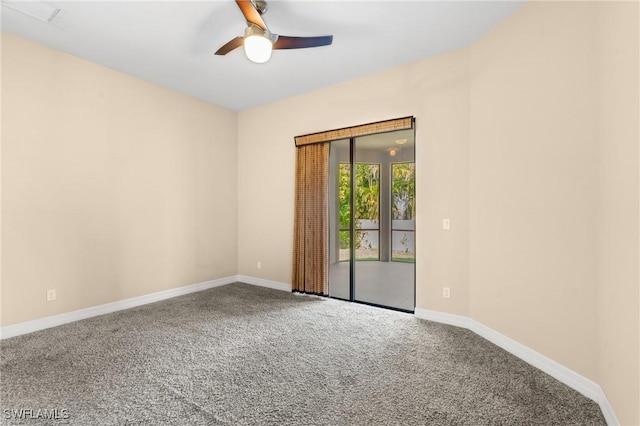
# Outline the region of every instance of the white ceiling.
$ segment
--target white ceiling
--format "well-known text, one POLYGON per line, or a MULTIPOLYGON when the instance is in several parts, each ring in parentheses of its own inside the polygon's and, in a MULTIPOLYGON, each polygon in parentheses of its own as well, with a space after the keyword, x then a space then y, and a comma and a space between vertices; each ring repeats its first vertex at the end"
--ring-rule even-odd
POLYGON ((240 48, 225 56, 217 56, 213 53, 231 38, 242 35, 246 24, 234 0, 194 1, 51 1, 62 10, 49 24, 2 6, 2 30, 49 46, 234 111, 242 110, 452 50, 469 44, 521 6, 523 1, 344 1, 272 0, 263 18, 274 33, 293 36, 334 35, 333 46, 308 49, 275 51, 267 64, 255 64, 248 61, 240 48))

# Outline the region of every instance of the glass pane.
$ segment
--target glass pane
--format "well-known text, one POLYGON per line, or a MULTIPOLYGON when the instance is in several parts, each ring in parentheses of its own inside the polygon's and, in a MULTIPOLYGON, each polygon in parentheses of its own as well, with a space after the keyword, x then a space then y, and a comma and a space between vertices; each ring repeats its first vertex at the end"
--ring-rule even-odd
POLYGON ((397 230, 405 230, 414 231, 415 229, 415 219, 410 219, 412 220, 393 220, 392 223, 392 229, 397 230))
POLYGON ((350 215, 351 201, 350 140, 331 142, 329 160, 330 165, 329 186, 329 296, 350 300, 350 235, 351 219, 350 215))
POLYGON ((344 261, 349 261, 350 257, 350 233, 347 229, 346 231, 340 231, 340 239, 339 258, 340 263, 344 261))
POLYGON ((351 200, 350 183, 351 176, 350 171, 350 163, 340 163, 339 166, 338 191, 339 205, 339 221, 341 229, 348 229, 351 223, 350 216, 350 204, 351 200))
POLYGON ((379 232, 369 230, 367 231, 356 231, 355 235, 356 239, 355 243, 356 249, 356 261, 375 260, 379 260, 379 232))
POLYGON ((356 163, 355 192, 355 206, 356 228, 365 228, 358 221, 365 221, 369 224, 373 222, 376 226, 368 225, 366 228, 377 228, 377 223, 379 215, 380 177, 380 164, 370 164, 356 163))
POLYGON ((415 233, 412 231, 392 231, 392 261, 415 263, 415 233))
POLYGON ((333 142, 330 146, 329 213, 329 292, 332 297, 354 300, 413 311, 415 304, 415 175, 414 136, 413 129, 409 130, 355 138, 353 147, 347 139, 333 142))
POLYGON ((353 190, 354 206, 354 225, 356 232, 353 243, 355 247, 354 280, 354 300, 413 311, 415 307, 415 251, 414 247, 415 221, 415 191, 414 140, 412 132, 396 132, 360 137, 355 140, 353 178, 355 185, 353 190))
POLYGON ((415 163, 411 162, 405 163, 396 163, 392 164, 392 206, 393 220, 409 220, 414 218, 415 214, 415 163))

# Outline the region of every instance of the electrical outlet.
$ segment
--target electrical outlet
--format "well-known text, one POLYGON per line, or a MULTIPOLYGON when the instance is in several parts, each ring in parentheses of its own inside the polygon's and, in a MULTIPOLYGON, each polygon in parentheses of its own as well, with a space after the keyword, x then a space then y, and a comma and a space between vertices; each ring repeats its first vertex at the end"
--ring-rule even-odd
POLYGON ((261 269, 262 266, 261 261, 258 261, 256 267, 258 268, 256 269, 261 269))
POLYGON ((47 290, 47 294, 46 292, 48 302, 55 301, 56 299, 56 290, 54 289, 50 289, 52 290, 47 290))
POLYGON ((450 290, 450 288, 448 287, 443 287, 443 294, 442 292, 443 298, 447 298, 447 299, 451 297, 450 290))
POLYGON ((442 229, 445 230, 450 230, 451 225, 450 220, 451 219, 443 219, 442 222, 442 229))

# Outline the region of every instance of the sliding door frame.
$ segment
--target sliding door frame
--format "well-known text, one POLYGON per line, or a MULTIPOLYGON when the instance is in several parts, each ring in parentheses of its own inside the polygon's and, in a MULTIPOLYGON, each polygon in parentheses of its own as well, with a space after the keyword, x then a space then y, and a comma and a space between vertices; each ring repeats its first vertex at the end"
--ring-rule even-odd
MULTIPOLYGON (((416 291, 416 278, 415 274, 417 259, 414 265, 413 292, 413 303, 414 309, 405 309, 392 306, 357 300, 355 296, 356 290, 355 286, 356 270, 355 236, 356 232, 355 221, 355 189, 356 175, 355 170, 356 138, 375 134, 390 133, 402 130, 413 130, 415 140, 415 116, 406 117, 382 121, 299 136, 295 137, 295 145, 300 146, 310 144, 343 140, 349 139, 350 191, 350 227, 349 234, 350 238, 349 281, 349 298, 345 299, 331 295, 330 288, 328 297, 340 300, 347 300, 351 302, 413 314, 415 309, 416 291)), ((416 250, 415 243, 416 230, 414 230, 414 250, 416 250)), ((381 230, 378 230, 378 241, 380 241, 381 230)), ((340 225, 338 223, 338 236, 340 225)), ((391 245, 391 236, 389 238, 391 245)))
POLYGON ((350 245, 349 250, 350 248, 350 276, 349 274, 350 284, 349 286, 350 290, 349 299, 351 302, 355 302, 355 278, 356 256, 355 237, 356 233, 355 218, 356 187, 355 150, 355 137, 349 138, 350 144, 349 150, 350 184, 350 239, 349 241, 350 245))

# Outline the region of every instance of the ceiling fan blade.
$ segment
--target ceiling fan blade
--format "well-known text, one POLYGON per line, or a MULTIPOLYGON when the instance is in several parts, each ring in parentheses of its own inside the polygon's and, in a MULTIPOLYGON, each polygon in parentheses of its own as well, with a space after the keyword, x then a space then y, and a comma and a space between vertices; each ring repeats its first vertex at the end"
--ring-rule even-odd
POLYGON ((306 37, 300 37, 282 36, 278 35, 273 45, 273 49, 293 49, 317 47, 321 46, 332 45, 333 35, 326 36, 306 37))
POLYGON ((253 4, 250 0, 235 0, 245 18, 247 22, 251 23, 259 27, 263 30, 268 31, 266 24, 257 10, 253 4))
POLYGON ((243 43, 244 37, 236 37, 218 49, 219 50, 215 52, 215 55, 225 55, 231 51, 243 45, 243 43))

